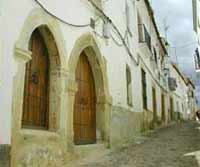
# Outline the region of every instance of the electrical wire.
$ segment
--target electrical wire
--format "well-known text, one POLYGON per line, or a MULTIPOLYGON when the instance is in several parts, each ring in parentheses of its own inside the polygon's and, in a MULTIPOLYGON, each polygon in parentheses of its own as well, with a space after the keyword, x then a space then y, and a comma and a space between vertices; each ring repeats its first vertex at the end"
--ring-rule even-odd
POLYGON ((109 17, 91 0, 88 0, 95 8, 98 12, 100 12, 105 19, 111 24, 113 28, 116 32, 121 40, 127 52, 134 62, 137 67, 139 65, 135 58, 134 57, 126 43, 126 42, 123 37, 119 30, 118 29, 109 17))
POLYGON ((119 43, 112 35, 113 34, 110 35, 112 39, 117 46, 122 47, 123 45, 123 43, 119 43))
MULTIPOLYGON (((40 0, 34 0, 44 11, 45 9, 45 13, 46 12, 50 15, 63 23, 68 25, 71 26, 81 28, 82 27, 86 27, 90 26, 90 23, 84 24, 81 25, 80 23, 79 25, 77 24, 70 23, 60 18, 54 14, 53 14, 40 2, 38 1, 40 0)), ((95 20, 96 21, 99 19, 95 20)))
POLYGON ((95 35, 101 38, 102 39, 104 39, 104 36, 100 35, 97 31, 93 31, 95 35))
MULTIPOLYGON (((146 65, 143 60, 140 56, 138 56, 138 60, 135 60, 135 59, 132 54, 129 48, 126 43, 126 38, 127 40, 128 34, 126 30, 124 37, 123 35, 122 37, 122 35, 118 29, 109 17, 100 9, 90 0, 87 0, 106 18, 106 20, 110 22, 112 26, 112 28, 116 31, 112 31, 116 34, 114 35, 117 35, 122 41, 121 45, 118 41, 117 43, 117 41, 112 35, 111 33, 111 37, 112 39, 118 46, 122 46, 124 45, 129 55, 134 61, 137 66, 139 65, 140 60, 142 61, 145 66, 146 66, 146 65)), ((53 14, 45 8, 45 6, 41 4, 38 0, 34 0, 38 5, 50 15, 57 19, 58 20, 70 26, 77 27, 86 27, 90 26, 90 23, 81 25, 70 23, 60 18, 53 14)), ((160 85, 162 87, 158 81, 156 80, 154 76, 148 68, 147 69, 152 76, 155 81, 159 83, 157 84, 160 85)), ((99 34, 95 31, 93 32, 98 36, 102 38, 104 38, 103 36, 99 34)), ((94 21, 96 22, 99 18, 98 19, 94 21)), ((107 0, 104 2, 109 1, 107 0)))
MULTIPOLYGON (((122 40, 122 44, 121 44, 111 35, 112 40, 113 40, 116 45, 121 47, 122 46, 124 45, 128 53, 133 59, 136 65, 138 65, 137 61, 133 58, 133 56, 126 43, 127 34, 127 30, 125 33, 124 38, 121 34, 117 28, 111 20, 107 17, 103 11, 96 6, 96 4, 95 4, 90 0, 88 0, 99 12, 103 14, 103 15, 106 19, 106 20, 110 22, 115 31, 112 31, 117 35, 118 35, 121 40, 122 40)), ((70 23, 60 18, 54 14, 49 11, 41 2, 38 1, 40 0, 34 0, 42 9, 50 15, 63 23, 68 25, 71 26, 80 28, 82 27, 86 27, 90 26, 90 23, 86 24, 79 25, 77 24, 70 23)), ((102 36, 96 32, 94 31, 96 35, 102 38, 102 36)), ((105 0, 106 3, 109 0, 105 0)), ((94 21, 96 22, 99 18, 94 21)))

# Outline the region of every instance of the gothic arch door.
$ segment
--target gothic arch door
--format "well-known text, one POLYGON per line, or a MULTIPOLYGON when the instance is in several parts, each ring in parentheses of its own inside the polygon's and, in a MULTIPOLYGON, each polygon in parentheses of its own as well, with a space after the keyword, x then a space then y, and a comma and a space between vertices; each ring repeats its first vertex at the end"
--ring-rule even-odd
POLYGON ((24 91, 23 115, 22 122, 22 127, 29 128, 43 128, 47 129, 48 127, 48 103, 49 75, 49 59, 46 47, 43 39, 39 31, 37 29, 33 32, 30 43, 30 48, 32 52, 32 59, 26 66, 25 84, 24 91))
POLYGON ((76 80, 78 84, 78 90, 75 97, 74 112, 74 140, 75 144, 79 145, 82 144, 91 144, 96 143, 96 100, 95 87, 94 80, 90 64, 89 63, 87 57, 84 52, 82 52, 79 58, 79 60, 76 69, 76 80))

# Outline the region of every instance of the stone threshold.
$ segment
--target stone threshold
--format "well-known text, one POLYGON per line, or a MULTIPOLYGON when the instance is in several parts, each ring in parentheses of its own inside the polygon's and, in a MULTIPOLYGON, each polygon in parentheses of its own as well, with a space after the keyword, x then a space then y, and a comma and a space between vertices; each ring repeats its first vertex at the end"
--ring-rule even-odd
POLYGON ((110 149, 107 149, 104 143, 99 143, 95 144, 87 145, 82 145, 74 146, 74 154, 76 158, 77 159, 74 159, 66 165, 68 166, 66 167, 77 167, 81 166, 85 164, 88 164, 89 162, 93 162, 103 156, 111 152, 110 149))

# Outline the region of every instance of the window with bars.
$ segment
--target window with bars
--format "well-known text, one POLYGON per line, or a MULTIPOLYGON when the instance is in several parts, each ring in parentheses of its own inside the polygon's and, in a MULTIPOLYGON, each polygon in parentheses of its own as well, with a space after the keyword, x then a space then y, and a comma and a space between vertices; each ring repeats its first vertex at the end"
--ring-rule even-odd
POLYGON ((142 80, 142 90, 143 104, 143 109, 146 109, 147 111, 147 90, 146 75, 146 71, 145 73, 144 69, 141 70, 142 80))

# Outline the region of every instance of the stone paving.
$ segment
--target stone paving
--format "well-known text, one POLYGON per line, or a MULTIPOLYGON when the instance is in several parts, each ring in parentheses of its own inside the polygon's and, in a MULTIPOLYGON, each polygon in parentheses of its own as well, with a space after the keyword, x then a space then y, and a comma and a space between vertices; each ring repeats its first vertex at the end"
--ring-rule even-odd
POLYGON ((187 122, 183 123, 178 123, 165 128, 160 129, 148 134, 141 142, 134 142, 127 146, 119 150, 105 155, 97 159, 91 161, 84 164, 80 165, 80 167, 200 167, 200 124, 196 122, 187 122))

